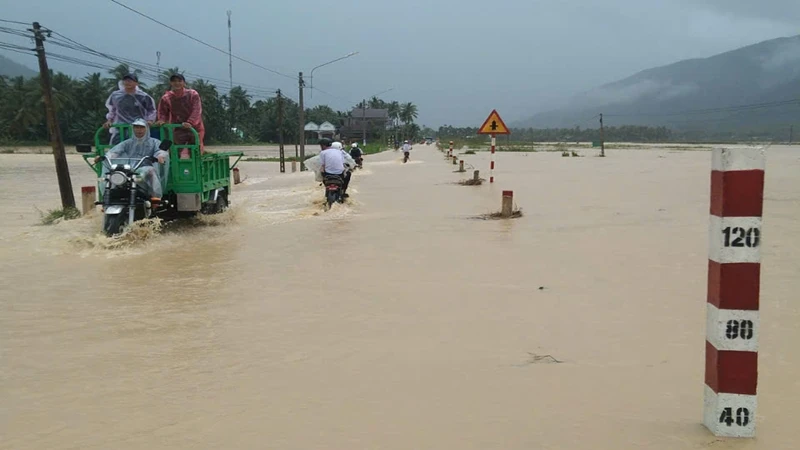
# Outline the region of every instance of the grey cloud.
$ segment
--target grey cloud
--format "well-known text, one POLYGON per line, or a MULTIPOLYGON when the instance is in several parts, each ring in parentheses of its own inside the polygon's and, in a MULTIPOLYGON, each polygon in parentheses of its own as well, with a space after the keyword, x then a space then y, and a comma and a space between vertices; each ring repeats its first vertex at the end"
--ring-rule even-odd
POLYGON ((763 0, 759 1, 749 0, 684 0, 687 8, 705 8, 714 11, 718 13, 731 15, 742 18, 753 19, 764 19, 777 22, 792 23, 797 23, 800 19, 800 1, 794 0, 763 0))

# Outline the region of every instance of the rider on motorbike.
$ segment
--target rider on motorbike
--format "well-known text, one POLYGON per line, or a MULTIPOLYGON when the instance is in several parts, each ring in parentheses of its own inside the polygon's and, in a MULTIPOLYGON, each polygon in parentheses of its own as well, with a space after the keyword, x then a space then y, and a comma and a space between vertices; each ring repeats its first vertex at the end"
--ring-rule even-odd
POLYGON ((344 170, 342 174, 342 177, 344 181, 342 188, 342 198, 348 198, 350 194, 347 194, 347 191, 352 173, 356 166, 355 160, 345 151, 341 142, 336 141, 332 143, 332 148, 340 151, 343 159, 344 170))
POLYGON ((351 146, 352 148, 350 152, 350 155, 354 160, 360 169, 361 168, 363 163, 363 153, 356 142, 354 142, 351 146))
MULTIPOLYGON (((138 161, 147 156, 156 158, 161 165, 168 164, 169 152, 159 149, 161 141, 151 137, 147 122, 141 117, 132 122, 134 136, 114 146, 105 155, 95 158, 96 163, 104 159, 108 160, 108 164, 104 164, 101 177, 104 179, 109 170, 109 165, 115 164, 115 159, 128 159, 131 166, 138 163, 138 161)), ((143 178, 148 188, 151 197, 159 199, 163 196, 162 181, 156 169, 150 161, 144 161, 136 172, 143 178)), ((168 172, 168 166, 164 166, 165 179, 168 172)), ((100 187, 102 192, 105 186, 101 183, 100 187)))
POLYGON ((412 148, 408 140, 405 140, 402 149, 404 153, 404 162, 408 160, 410 157, 410 152, 412 148))

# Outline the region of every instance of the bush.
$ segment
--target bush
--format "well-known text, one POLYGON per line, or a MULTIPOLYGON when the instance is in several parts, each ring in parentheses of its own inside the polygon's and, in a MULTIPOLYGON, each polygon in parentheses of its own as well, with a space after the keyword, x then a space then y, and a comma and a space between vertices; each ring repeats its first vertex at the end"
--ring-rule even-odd
POLYGON ((70 220, 75 219, 81 217, 81 213, 78 209, 70 207, 66 207, 68 208, 50 210, 45 214, 39 211, 42 225, 51 225, 59 222, 63 220, 70 220))

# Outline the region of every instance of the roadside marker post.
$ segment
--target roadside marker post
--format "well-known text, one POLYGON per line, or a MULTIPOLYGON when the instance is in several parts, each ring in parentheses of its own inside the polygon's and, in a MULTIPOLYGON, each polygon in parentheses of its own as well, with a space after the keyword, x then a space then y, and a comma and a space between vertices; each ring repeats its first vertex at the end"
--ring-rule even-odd
POLYGON ((495 109, 490 114, 479 129, 477 133, 480 134, 487 134, 491 135, 491 152, 490 173, 489 182, 494 184, 494 179, 493 172, 495 167, 496 137, 497 134, 510 134, 510 131, 495 109))

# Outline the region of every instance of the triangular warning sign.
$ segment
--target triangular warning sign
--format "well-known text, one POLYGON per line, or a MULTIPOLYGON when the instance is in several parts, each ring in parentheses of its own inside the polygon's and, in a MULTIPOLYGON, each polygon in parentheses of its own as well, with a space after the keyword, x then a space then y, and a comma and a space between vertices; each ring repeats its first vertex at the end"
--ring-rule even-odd
POLYGON ((478 129, 478 134, 510 134, 510 132, 499 115, 496 110, 493 110, 482 126, 478 129))

